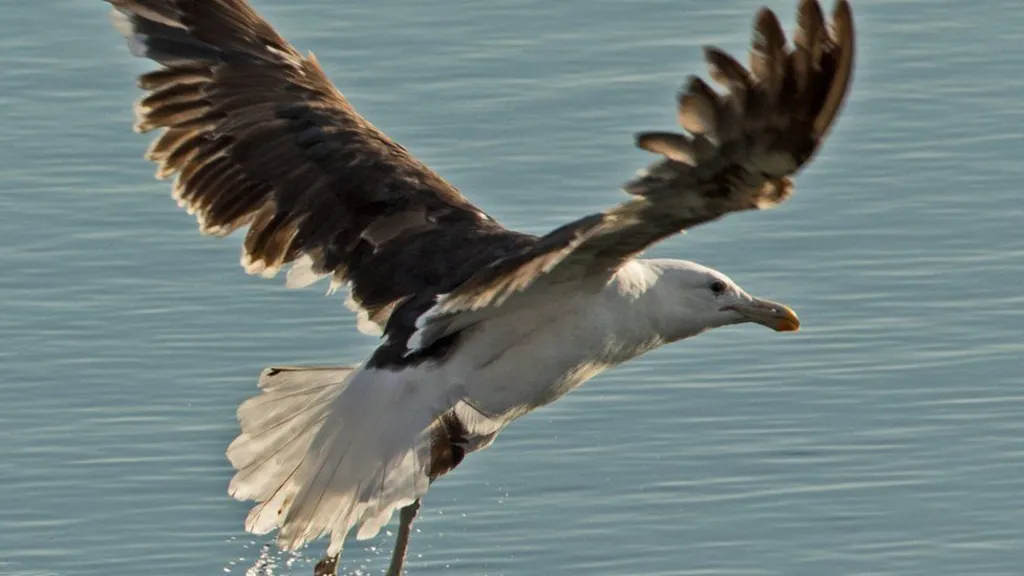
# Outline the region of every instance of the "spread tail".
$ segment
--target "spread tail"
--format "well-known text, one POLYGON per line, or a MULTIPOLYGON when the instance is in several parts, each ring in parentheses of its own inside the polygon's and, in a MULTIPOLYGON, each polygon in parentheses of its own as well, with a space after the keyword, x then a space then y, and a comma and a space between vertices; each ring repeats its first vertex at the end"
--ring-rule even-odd
POLYGON ((291 551, 322 535, 330 534, 329 554, 338 554, 350 529, 358 528, 357 539, 372 538, 388 522, 394 510, 410 504, 425 493, 430 482, 432 422, 453 407, 443 389, 400 372, 367 370, 352 366, 329 367, 282 367, 265 369, 259 380, 260 394, 244 402, 237 411, 242 433, 229 446, 227 456, 237 471, 228 490, 235 499, 257 501, 245 521, 246 530, 263 535, 279 528, 278 546, 291 551))

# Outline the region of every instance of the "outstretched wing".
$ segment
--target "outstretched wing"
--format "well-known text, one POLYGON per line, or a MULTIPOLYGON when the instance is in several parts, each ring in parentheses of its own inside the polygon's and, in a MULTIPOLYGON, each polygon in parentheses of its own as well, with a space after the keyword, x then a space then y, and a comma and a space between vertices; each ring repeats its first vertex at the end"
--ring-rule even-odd
POLYGON ((791 177, 818 151, 844 102, 851 81, 854 61, 854 30, 852 12, 847 0, 838 0, 830 26, 826 24, 820 5, 814 0, 801 1, 792 47, 788 45, 777 17, 765 7, 756 16, 748 70, 719 48, 704 49, 711 78, 727 90, 721 95, 699 78, 692 76, 678 99, 679 122, 687 134, 653 132, 638 134, 637 146, 665 156, 624 187, 636 198, 606 212, 585 217, 552 232, 521 251, 489 265, 439 301, 416 321, 419 330, 411 338, 410 347, 416 349, 478 321, 484 311, 539 282, 547 285, 610 273, 648 246, 678 232, 714 220, 732 212, 770 207, 785 201, 793 191, 791 177))
POLYGON ((146 155, 158 165, 157 178, 174 177, 173 194, 179 204, 197 216, 203 234, 223 236, 248 225, 241 262, 248 273, 271 277, 290 262, 289 286, 305 286, 329 274, 334 285, 350 283, 351 296, 365 320, 382 328, 396 306, 415 293, 448 291, 488 262, 520 250, 534 239, 507 230, 473 206, 454 188, 359 115, 329 80, 313 56, 303 57, 243 0, 106 0, 113 5, 113 23, 128 39, 133 54, 155 60, 162 68, 139 77, 139 85, 146 93, 136 106, 136 131, 161 130, 146 155))

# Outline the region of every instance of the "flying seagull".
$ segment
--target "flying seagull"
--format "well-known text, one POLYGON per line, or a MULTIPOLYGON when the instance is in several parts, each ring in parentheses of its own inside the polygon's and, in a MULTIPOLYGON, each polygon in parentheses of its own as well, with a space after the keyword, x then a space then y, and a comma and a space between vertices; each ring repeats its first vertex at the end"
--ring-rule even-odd
POLYGON ((359 114, 329 80, 313 55, 302 56, 243 0, 106 0, 133 54, 154 60, 160 68, 138 78, 145 94, 135 107, 136 132, 160 131, 145 156, 158 165, 157 178, 173 178, 173 197, 197 219, 202 234, 224 236, 247 226, 241 261, 247 273, 271 277, 287 266, 287 285, 301 288, 329 276, 331 289, 346 288, 361 331, 381 335, 382 342, 367 360, 355 366, 267 368, 259 378, 260 393, 238 408, 241 431, 226 453, 236 472, 228 488, 233 498, 256 501, 244 525, 258 535, 277 530, 278 547, 289 551, 328 534, 328 554, 316 567, 317 574, 334 573, 345 537, 355 528, 357 539, 373 538, 399 509, 399 531, 388 574, 401 575, 412 522, 431 483, 457 466, 468 453, 487 448, 505 426, 534 409, 553 402, 602 371, 659 347, 722 326, 754 321, 780 332, 799 329, 797 315, 784 305, 753 297, 722 273, 688 261, 640 259, 640 253, 655 242, 733 212, 774 207, 793 192, 791 177, 818 151, 844 103, 854 63, 854 20, 847 0, 838 0, 829 25, 817 1, 801 0, 791 46, 776 17, 768 8, 757 12, 748 68, 714 46, 704 49, 710 76, 721 91, 691 76, 676 100, 683 133, 638 133, 636 144, 660 157, 623 187, 632 198, 602 213, 585 216, 539 237, 503 227, 359 114))

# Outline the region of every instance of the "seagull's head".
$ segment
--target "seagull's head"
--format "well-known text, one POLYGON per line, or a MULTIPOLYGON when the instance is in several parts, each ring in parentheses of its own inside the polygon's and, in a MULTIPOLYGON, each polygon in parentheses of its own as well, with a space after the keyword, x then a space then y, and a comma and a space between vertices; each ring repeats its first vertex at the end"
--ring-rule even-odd
POLYGON ((792 332, 800 329, 800 322, 794 311, 786 305, 752 296, 723 273, 693 262, 677 260, 654 260, 649 262, 653 271, 658 275, 657 283, 661 285, 662 303, 667 309, 674 311, 670 339, 675 340, 691 336, 712 328, 736 324, 753 323, 762 325, 778 332, 792 332))

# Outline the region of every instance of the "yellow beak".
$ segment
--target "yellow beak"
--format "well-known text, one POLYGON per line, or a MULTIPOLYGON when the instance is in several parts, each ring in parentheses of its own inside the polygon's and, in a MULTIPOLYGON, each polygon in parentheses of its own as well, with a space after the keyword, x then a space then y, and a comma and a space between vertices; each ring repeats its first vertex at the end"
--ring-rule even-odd
POLYGON ((800 320, 792 309, 783 304, 755 298, 750 301, 727 307, 742 315, 748 321, 760 324, 779 332, 794 332, 800 329, 800 320))

